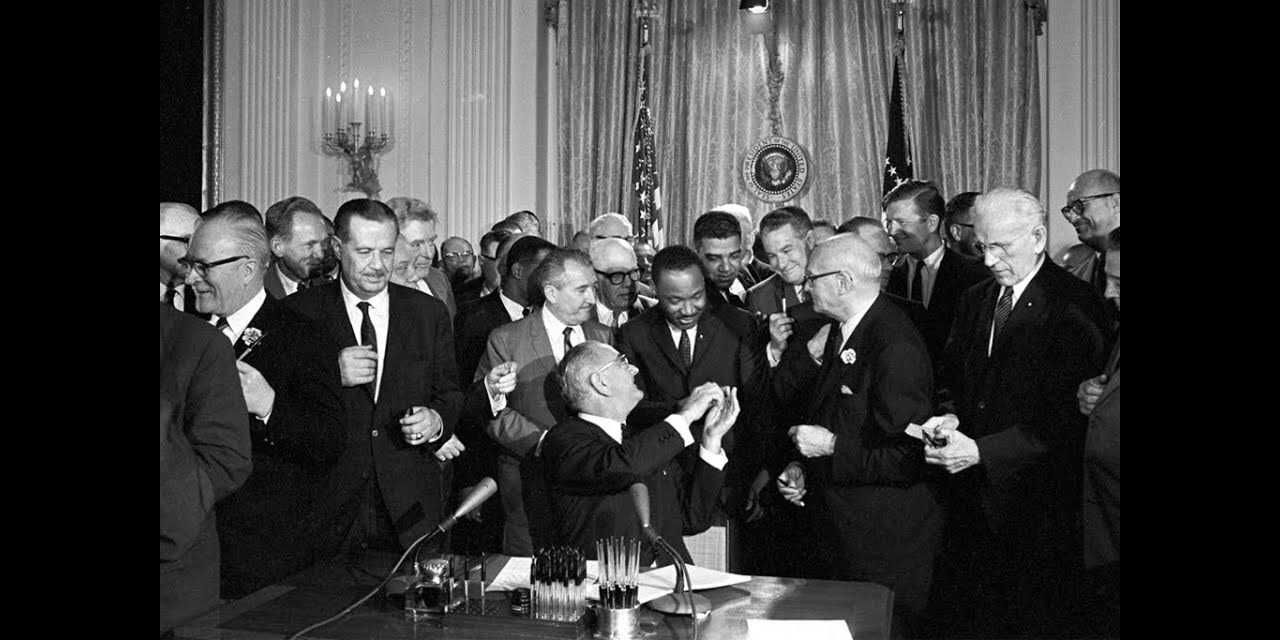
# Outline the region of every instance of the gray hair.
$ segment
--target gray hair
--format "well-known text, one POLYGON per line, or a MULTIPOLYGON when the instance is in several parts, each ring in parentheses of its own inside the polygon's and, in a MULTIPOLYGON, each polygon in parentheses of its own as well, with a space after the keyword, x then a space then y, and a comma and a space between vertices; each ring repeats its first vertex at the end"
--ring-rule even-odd
POLYGON ((598 227, 609 221, 616 221, 624 225, 628 236, 633 235, 633 229, 632 224, 626 217, 619 213, 613 212, 609 212, 596 217, 589 222, 588 232, 593 236, 597 235, 598 227))
POLYGON ((241 252, 258 262, 264 270, 269 263, 270 251, 266 229, 260 216, 255 213, 231 208, 212 212, 206 215, 202 222, 201 226, 222 224, 227 226, 230 238, 241 252))
POLYGON ((816 245, 815 254, 819 252, 824 256, 830 255, 831 267, 849 274, 862 283, 873 284, 878 288, 882 265, 879 255, 869 243, 857 234, 845 232, 837 234, 816 245))
POLYGON ((635 256, 635 252, 631 243, 619 238, 604 238, 593 240, 590 244, 590 251, 589 256, 593 265, 601 265, 605 263, 605 257, 608 253, 610 249, 619 249, 631 255, 634 261, 635 256))
POLYGON ((608 345, 601 342, 588 340, 573 347, 565 354, 558 368, 562 388, 561 393, 566 404, 572 410, 581 411, 583 402, 591 395, 590 376, 604 364, 600 362, 600 355, 608 345))
POLYGON ((1047 226, 1047 217, 1045 208, 1039 199, 1028 191, 1019 188, 997 187, 983 193, 975 199, 973 207, 974 222, 991 215, 1008 215, 1030 228, 1038 225, 1047 226))
POLYGON ((395 214, 398 223, 402 228, 409 220, 417 220, 425 222, 437 222, 438 215, 425 201, 415 198, 399 196, 389 199, 385 203, 395 214))

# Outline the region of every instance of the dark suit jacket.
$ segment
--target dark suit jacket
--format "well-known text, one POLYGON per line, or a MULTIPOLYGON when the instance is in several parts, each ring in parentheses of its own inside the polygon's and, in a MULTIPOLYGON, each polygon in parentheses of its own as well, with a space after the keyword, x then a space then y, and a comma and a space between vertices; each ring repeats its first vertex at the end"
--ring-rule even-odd
POLYGON ((1086 424, 1074 397, 1080 382, 1101 372, 1105 354, 1101 327, 1102 303, 1096 292, 1045 257, 1039 271, 1019 297, 988 357, 987 348, 1000 285, 991 279, 968 290, 962 298, 946 351, 942 383, 949 387, 962 432, 977 440, 981 463, 949 477, 960 512, 983 519, 1000 540, 1011 541, 1018 548, 1047 547, 1063 539, 1043 540, 1037 532, 1047 528, 1056 536, 1074 536, 1073 513, 1079 513, 1081 448, 1086 424))
POLYGON ((446 306, 450 320, 456 315, 457 308, 454 297, 452 287, 443 271, 433 266, 427 273, 424 279, 434 295, 446 306))
POLYGON ((753 257, 750 262, 744 264, 739 273, 739 276, 742 281, 744 286, 749 289, 759 283, 770 277, 774 272, 767 262, 761 260, 753 257))
MULTIPOLYGON (((276 392, 269 424, 250 414, 254 472, 241 489, 218 505, 218 526, 222 549, 222 598, 239 598, 301 570, 315 561, 318 543, 315 505, 321 502, 325 476, 346 446, 346 430, 335 346, 321 327, 269 295, 247 327, 261 330, 262 338, 242 360, 259 371, 276 392)), ((243 334, 234 346, 237 357, 248 350, 243 334)))
MULTIPOLYGON (((927 346, 931 360, 936 364, 940 362, 961 295, 970 287, 990 277, 990 273, 980 261, 965 256, 946 247, 943 253, 928 306, 924 308, 924 315, 914 318, 927 346)), ((887 292, 908 300, 908 278, 909 265, 906 259, 890 275, 887 292)))
POLYGON ((230 345, 222 334, 206 323, 160 303, 160 333, 160 456, 160 632, 164 631, 207 610, 218 604, 219 552, 214 505, 237 489, 252 472, 247 414, 230 345))
POLYGON ((829 325, 837 338, 829 342, 821 367, 812 360, 803 341, 791 340, 771 383, 776 401, 799 407, 802 424, 819 424, 836 434, 835 453, 828 457, 802 459, 792 446, 793 459, 803 460, 809 494, 817 497, 816 508, 826 514, 840 556, 837 575, 847 580, 870 574, 894 574, 931 561, 939 545, 943 518, 935 487, 928 481, 921 442, 905 434, 908 423, 922 424, 932 413, 931 369, 922 338, 900 307, 881 294, 861 319, 847 340, 837 348, 840 326, 834 321, 829 325), (846 363, 840 354, 851 349, 854 362, 846 363))
POLYGON ((279 275, 276 267, 273 263, 266 271, 264 275, 263 285, 269 296, 277 300, 286 297, 285 289, 279 275))
POLYGON ((1104 370, 1109 379, 1088 419, 1084 456, 1083 513, 1085 566, 1090 568, 1120 562, 1120 394, 1121 371, 1119 367, 1120 345, 1118 340, 1104 370))
MULTIPOLYGON (((693 472, 687 477, 675 459, 685 449, 678 433, 665 421, 643 429, 624 429, 624 440, 620 445, 599 427, 575 416, 554 425, 543 443, 543 460, 551 495, 559 544, 573 545, 589 558, 595 559, 595 540, 600 537, 623 536, 644 540, 629 490, 631 484, 642 481, 649 487, 651 525, 688 562, 693 562, 681 536, 699 534, 711 525, 710 517, 723 480, 723 473, 699 458, 693 472)), ((640 563, 647 567, 656 555, 647 541, 642 547, 640 563)), ((658 553, 662 564, 670 563, 665 554, 658 553)))
MULTIPOLYGON (((389 284, 389 323, 380 392, 375 404, 368 384, 341 389, 346 418, 347 445, 328 477, 321 512, 333 546, 338 544, 355 519, 371 474, 376 474, 381 496, 390 514, 402 545, 407 546, 439 523, 445 489, 433 451, 451 437, 459 415, 462 401, 454 358, 453 333, 446 308, 438 299, 400 285, 389 284), (411 447, 403 438, 399 420, 411 406, 427 406, 440 414, 445 432, 434 442, 411 447)), ((289 295, 285 303, 322 326, 338 350, 357 345, 356 334, 342 301, 341 279, 289 295)), ((336 362, 337 350, 330 354, 336 362)))
POLYGON ((481 293, 484 287, 484 280, 483 276, 477 276, 454 286, 453 291, 454 297, 459 314, 466 305, 481 298, 481 293))

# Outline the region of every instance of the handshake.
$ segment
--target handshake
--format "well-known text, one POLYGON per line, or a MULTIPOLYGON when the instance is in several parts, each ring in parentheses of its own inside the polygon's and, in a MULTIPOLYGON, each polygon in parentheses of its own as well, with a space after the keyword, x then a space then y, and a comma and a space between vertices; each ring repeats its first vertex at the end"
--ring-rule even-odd
POLYGON ((713 452, 720 452, 723 438, 737 420, 740 410, 736 387, 728 386, 721 387, 713 382, 706 382, 694 389, 692 393, 682 401, 678 413, 691 424, 697 420, 705 418, 702 436, 702 446, 713 452))

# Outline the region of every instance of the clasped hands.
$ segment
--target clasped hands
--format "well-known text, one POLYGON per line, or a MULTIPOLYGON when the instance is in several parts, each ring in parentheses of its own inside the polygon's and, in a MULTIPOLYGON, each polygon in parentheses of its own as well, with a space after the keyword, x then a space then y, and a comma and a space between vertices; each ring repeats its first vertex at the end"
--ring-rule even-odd
POLYGON ((712 453, 720 453, 722 440, 737 420, 740 410, 736 387, 730 386, 722 387, 713 382, 708 381, 696 387, 690 395, 681 402, 679 414, 691 424, 700 419, 704 419, 704 426, 702 434, 702 446, 712 453))
POLYGON ((980 462, 980 454, 976 441, 960 431, 958 418, 953 414, 930 417, 921 427, 922 434, 926 436, 924 447, 926 463, 942 466, 952 475, 980 462), (934 446, 931 441, 946 441, 942 446, 934 446))

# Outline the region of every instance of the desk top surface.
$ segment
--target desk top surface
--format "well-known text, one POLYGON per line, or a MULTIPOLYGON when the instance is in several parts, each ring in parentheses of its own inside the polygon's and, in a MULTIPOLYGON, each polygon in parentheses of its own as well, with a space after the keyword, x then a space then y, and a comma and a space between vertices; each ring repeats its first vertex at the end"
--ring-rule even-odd
MULTIPOLYGON (((697 638, 708 640, 747 638, 747 619, 845 619, 856 640, 888 640, 892 593, 885 587, 872 583, 798 579, 756 576, 741 585, 698 591, 712 602, 712 614, 698 621, 697 638)), ((374 562, 361 562, 362 567, 380 569, 378 576, 340 561, 323 562, 282 582, 222 606, 176 630, 177 640, 257 640, 280 639, 340 611, 373 589, 397 558, 381 553, 374 562)), ((488 592, 486 608, 500 612, 495 615, 447 615, 440 621, 413 621, 404 619, 402 610, 391 607, 380 593, 345 617, 308 634, 306 638, 339 640, 441 638, 475 639, 498 638, 517 640, 590 638, 589 632, 582 626, 546 622, 509 615, 506 592, 488 592)), ((690 617, 669 616, 641 607, 644 640, 693 639, 693 622, 690 617)), ((492 554, 487 561, 487 575, 492 579, 508 558, 492 554)))

